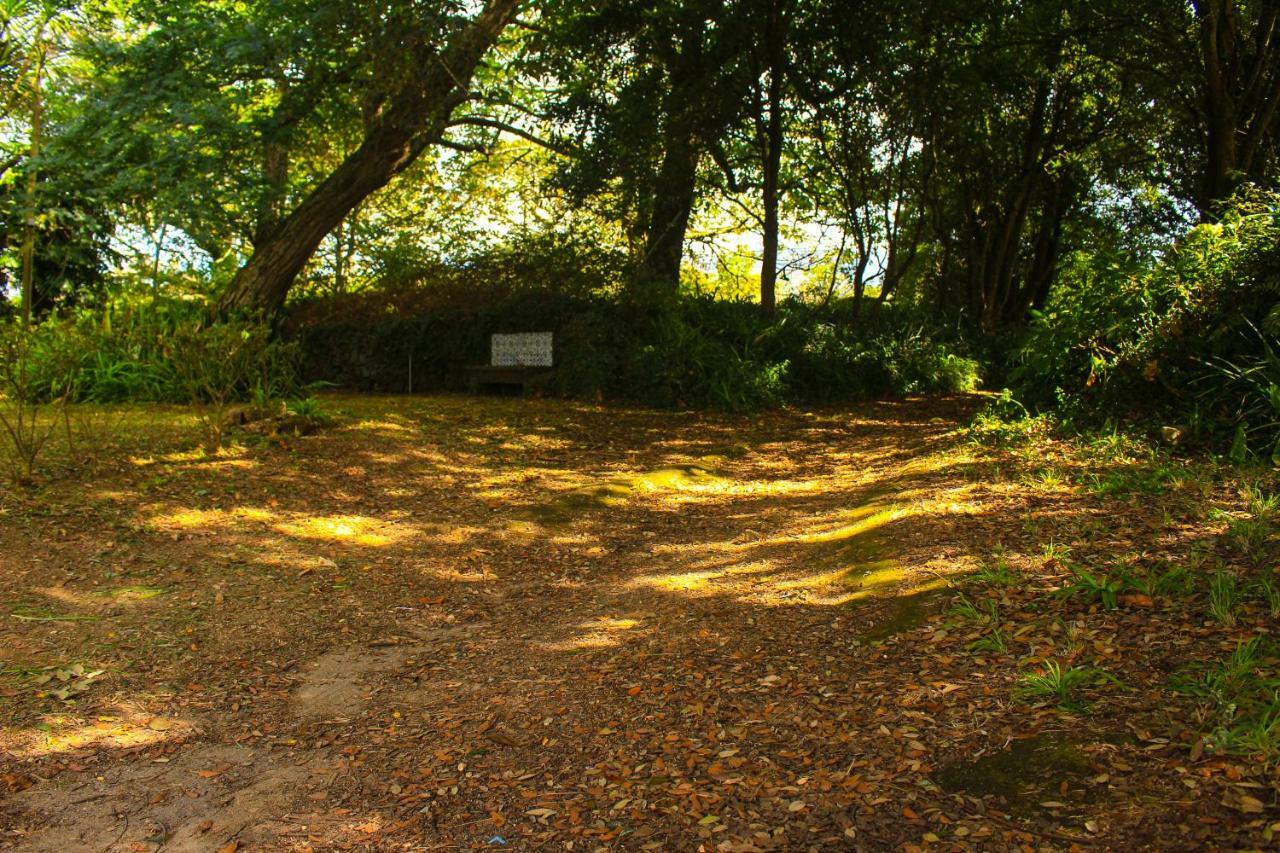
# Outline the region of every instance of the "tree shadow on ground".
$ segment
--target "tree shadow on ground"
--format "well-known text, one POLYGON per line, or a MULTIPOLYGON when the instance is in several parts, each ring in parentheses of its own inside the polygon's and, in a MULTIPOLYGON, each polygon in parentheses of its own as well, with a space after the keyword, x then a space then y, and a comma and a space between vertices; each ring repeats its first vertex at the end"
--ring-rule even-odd
MULTIPOLYGON (((15 675, 3 735, 20 773, 81 781, 35 785, 5 807, 44 833, 48 845, 136 841, 114 816, 123 810, 189 835, 207 819, 225 836, 234 816, 191 808, 168 816, 145 796, 182 796, 183 782, 140 779, 138 766, 196 751, 182 766, 195 773, 208 748, 248 750, 240 759, 306 768, 287 817, 274 823, 251 811, 251 837, 269 845, 308 825, 330 844, 479 844, 496 833, 530 844, 573 838, 632 847, 734 842, 739 850, 914 843, 944 825, 979 844, 1078 836, 1085 812, 1038 809, 1012 828, 962 791, 944 791, 930 781, 939 764, 971 749, 998 749, 1027 722, 1010 709, 1011 653, 972 654, 944 611, 956 588, 995 551, 1034 553, 1041 529, 1085 522, 1100 510, 1072 495, 1039 495, 991 476, 1007 460, 972 445, 959 429, 981 401, 965 396, 873 404, 847 412, 786 412, 743 418, 514 400, 337 398, 347 412, 336 429, 286 446, 263 446, 212 460, 162 450, 83 489, 62 486, 45 495, 79 520, 74 529, 35 514, 3 529, 3 554, 41 554, 21 567, 6 557, 5 609, 48 621, 8 620, 0 634, 8 658, 32 670, 80 660, 111 673, 108 683, 61 707, 15 675), (131 746, 92 736, 93 718, 126 700, 151 741, 131 746), (176 737, 145 728, 147 714, 192 722, 176 737), (77 817, 64 810, 73 798, 101 795, 102 806, 77 817), (306 695, 341 696, 320 719, 308 712, 306 695), (164 590, 148 599, 110 594, 123 588, 164 590), (51 735, 86 730, 54 749, 51 735)), ((249 774, 236 771, 198 797, 254 799, 249 774)), ((1103 785, 1086 810, 1103 811, 1111 795, 1103 785)), ((261 790, 258 799, 283 808, 279 792, 261 790)), ((1151 814, 1122 825, 1131 838, 1151 814)), ((1101 744, 1113 722, 1095 722, 1101 744)))

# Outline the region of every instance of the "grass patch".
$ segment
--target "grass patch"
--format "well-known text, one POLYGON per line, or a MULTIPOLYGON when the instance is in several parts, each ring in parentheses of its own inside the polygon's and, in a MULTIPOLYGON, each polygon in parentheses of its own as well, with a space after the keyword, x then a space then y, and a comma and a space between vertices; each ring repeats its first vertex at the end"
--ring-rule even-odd
POLYGON ((1171 687, 1174 691, 1201 700, 1200 715, 1206 750, 1231 754, 1259 755, 1268 760, 1280 759, 1280 672, 1273 642, 1259 635, 1240 643, 1231 654, 1197 672, 1183 673, 1173 679, 1171 687))

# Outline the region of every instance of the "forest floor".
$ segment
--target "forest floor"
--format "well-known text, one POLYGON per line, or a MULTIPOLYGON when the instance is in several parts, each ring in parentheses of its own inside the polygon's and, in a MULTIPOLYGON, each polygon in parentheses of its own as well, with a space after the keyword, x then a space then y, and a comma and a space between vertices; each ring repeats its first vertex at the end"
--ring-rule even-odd
POLYGON ((336 422, 317 435, 285 441, 246 440, 213 459, 192 451, 191 416, 173 408, 124 412, 92 473, 58 474, 0 499, 0 847, 36 851, 189 851, 375 849, 649 850, 1262 848, 1276 845, 1280 708, 1267 709, 1277 682, 1271 560, 1275 503, 1224 468, 1174 461, 1117 438, 1062 441, 1036 426, 969 425, 982 397, 915 399, 837 410, 737 417, 510 399, 327 396, 336 422))

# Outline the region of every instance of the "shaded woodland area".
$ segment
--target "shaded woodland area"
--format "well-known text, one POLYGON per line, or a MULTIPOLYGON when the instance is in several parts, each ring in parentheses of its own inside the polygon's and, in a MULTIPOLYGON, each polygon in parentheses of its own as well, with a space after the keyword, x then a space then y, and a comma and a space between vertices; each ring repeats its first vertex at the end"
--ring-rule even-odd
POLYGON ((1280 833, 1280 3, 1257 0, 583 0, 354 3, 349 0, 0 0, 0 849, 58 851, 438 850, 883 850, 1271 849, 1280 833))
POLYGON ((458 367, 483 359, 490 331, 556 331, 564 358, 558 393, 735 408, 973 387, 980 378, 1038 408, 1084 397, 1118 418, 1157 413, 1212 445, 1230 445, 1243 424, 1249 454, 1270 456, 1275 414, 1253 394, 1252 370, 1265 368, 1276 264, 1274 218, 1280 90, 1275 4, 1230 2, 954 2, 878 3, 768 2, 389 4, 377 13, 338 2, 49 4, 12 2, 4 14, 3 279, 19 321, 50 319, 48 337, 89 335, 104 364, 76 377, 82 399, 182 397, 175 387, 97 388, 102 372, 169 369, 153 340, 209 318, 267 324, 300 347, 304 378, 355 388, 406 391, 409 362, 418 363, 419 389, 458 387, 458 367), (123 318, 103 334, 102 315, 123 318), (1205 392, 1229 374, 1223 395, 1205 392))

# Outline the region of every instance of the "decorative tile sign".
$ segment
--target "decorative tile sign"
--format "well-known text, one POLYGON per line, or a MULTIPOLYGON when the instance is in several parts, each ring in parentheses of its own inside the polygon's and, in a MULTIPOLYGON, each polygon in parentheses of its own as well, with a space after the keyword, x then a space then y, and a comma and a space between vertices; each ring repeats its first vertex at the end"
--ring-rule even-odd
POLYGON ((491 365, 507 367, 553 367, 553 332, 539 333, 495 334, 491 335, 491 365))

